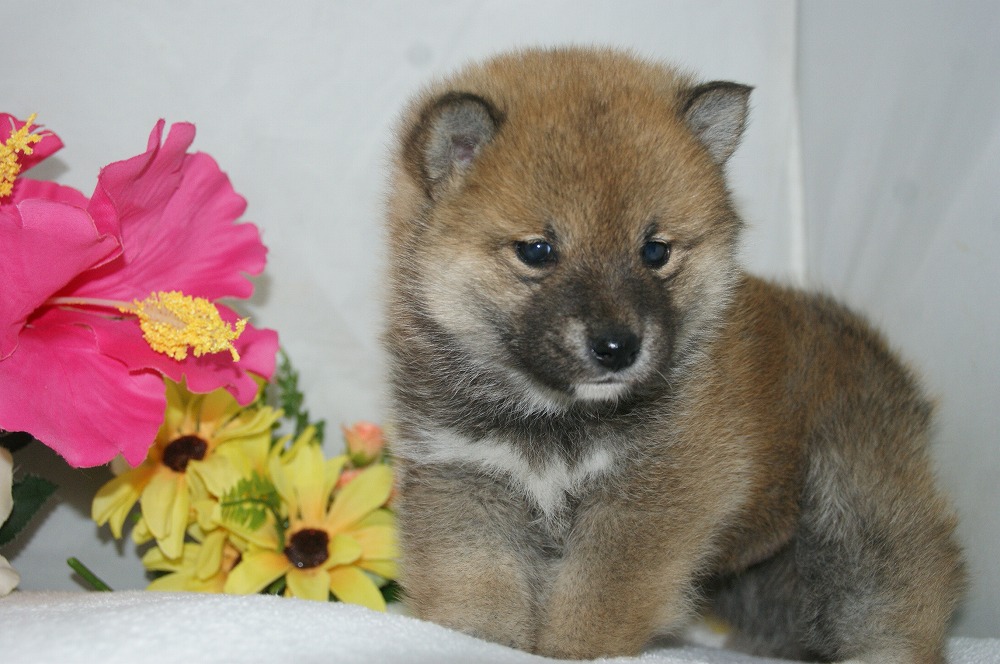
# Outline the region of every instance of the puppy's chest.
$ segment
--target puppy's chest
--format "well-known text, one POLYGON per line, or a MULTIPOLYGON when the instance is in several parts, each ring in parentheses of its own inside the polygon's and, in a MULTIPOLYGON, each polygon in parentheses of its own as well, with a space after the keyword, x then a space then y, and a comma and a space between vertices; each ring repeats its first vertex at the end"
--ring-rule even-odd
POLYGON ((569 452, 558 441, 543 437, 528 437, 515 434, 497 434, 481 437, 474 437, 443 430, 433 430, 407 446, 410 460, 426 463, 454 463, 506 482, 513 492, 520 494, 543 519, 553 525, 566 519, 576 501, 619 470, 621 464, 621 450, 609 436, 590 436, 576 441, 577 447, 569 452))

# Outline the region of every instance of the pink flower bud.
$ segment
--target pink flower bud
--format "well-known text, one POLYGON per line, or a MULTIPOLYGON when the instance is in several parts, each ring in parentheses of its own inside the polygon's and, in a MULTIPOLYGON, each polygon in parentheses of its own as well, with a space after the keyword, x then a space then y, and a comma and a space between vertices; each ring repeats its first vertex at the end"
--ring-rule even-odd
POLYGON ((358 422, 351 427, 341 426, 348 453, 352 464, 357 467, 368 465, 376 461, 381 457, 384 446, 383 432, 380 426, 369 422, 358 422))

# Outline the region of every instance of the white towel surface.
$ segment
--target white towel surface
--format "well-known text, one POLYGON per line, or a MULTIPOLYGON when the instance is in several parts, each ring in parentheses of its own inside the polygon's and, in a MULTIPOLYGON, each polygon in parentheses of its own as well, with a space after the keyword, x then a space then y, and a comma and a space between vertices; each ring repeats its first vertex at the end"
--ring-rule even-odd
MULTIPOLYGON (((113 593, 17 592, 0 600, 0 661, 4 664, 83 664, 232 663, 331 663, 532 664, 559 662, 493 644, 403 615, 377 613, 361 607, 337 603, 321 603, 259 595, 243 596, 126 591, 113 593)), ((760 664, 779 661, 750 657, 713 648, 656 649, 634 658, 601 659, 596 662, 642 662, 646 664, 760 664)), ((982 664, 1000 662, 1000 640, 957 638, 949 643, 949 661, 953 664, 982 664)))

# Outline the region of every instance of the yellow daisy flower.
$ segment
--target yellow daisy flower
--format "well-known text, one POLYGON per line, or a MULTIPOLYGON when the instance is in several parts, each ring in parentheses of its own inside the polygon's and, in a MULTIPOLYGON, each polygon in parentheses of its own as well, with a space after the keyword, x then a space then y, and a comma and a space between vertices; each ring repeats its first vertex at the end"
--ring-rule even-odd
POLYGON ((221 593, 229 573, 240 562, 241 552, 228 537, 228 533, 220 529, 207 534, 202 542, 186 542, 183 546, 182 555, 176 559, 168 559, 158 547, 151 548, 143 557, 142 561, 147 570, 167 572, 150 583, 146 589, 157 591, 186 591, 216 593, 221 593))
POLYGON ((341 489, 333 492, 346 458, 342 456, 325 461, 311 429, 305 432, 286 453, 270 459, 270 476, 286 509, 287 523, 279 524, 273 518, 255 531, 238 524, 224 523, 225 527, 246 539, 251 544, 239 563, 229 574, 224 587, 227 593, 247 594, 259 592, 283 576, 286 580, 286 595, 302 598, 327 601, 331 592, 340 600, 385 611, 385 601, 368 571, 389 580, 395 576, 397 548, 391 512, 381 509, 389 497, 393 481, 391 469, 383 464, 370 467, 341 489))
POLYGON ((92 504, 92 518, 99 525, 109 524, 115 537, 120 539, 125 518, 138 500, 144 524, 167 559, 182 557, 185 532, 192 517, 192 503, 218 495, 240 477, 242 469, 233 464, 231 455, 218 452, 227 444, 238 443, 266 448, 270 444, 272 424, 281 416, 281 412, 266 406, 242 408, 227 390, 220 389, 205 395, 193 394, 182 385, 166 380, 167 407, 164 421, 145 461, 135 468, 127 470, 101 487, 92 504))

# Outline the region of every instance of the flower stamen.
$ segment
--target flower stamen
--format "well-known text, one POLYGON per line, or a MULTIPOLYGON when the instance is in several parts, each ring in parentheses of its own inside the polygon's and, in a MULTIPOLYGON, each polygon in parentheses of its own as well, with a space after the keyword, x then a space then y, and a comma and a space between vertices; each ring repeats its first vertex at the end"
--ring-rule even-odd
POLYGON ((294 534, 284 552, 289 561, 296 567, 300 569, 314 568, 323 564, 328 558, 329 535, 326 531, 317 529, 304 529, 294 534))
POLYGON ((137 316, 145 339, 152 349, 165 354, 177 360, 185 360, 190 346, 196 357, 229 349, 234 361, 239 361, 240 356, 232 343, 243 333, 248 319, 239 319, 233 328, 222 319, 217 308, 207 299, 188 296, 178 291, 154 292, 144 300, 136 300, 134 304, 118 308, 124 313, 132 313, 137 316))
POLYGON ((198 461, 203 460, 208 450, 208 443, 197 435, 183 435, 169 443, 163 451, 162 463, 173 471, 182 473, 186 471, 189 462, 193 460, 198 461))
POLYGON ((37 115, 32 113, 21 128, 11 133, 9 137, 0 147, 0 198, 8 196, 12 193, 14 182, 21 170, 21 165, 18 159, 18 154, 29 155, 33 153, 32 145, 41 141, 43 137, 37 133, 32 133, 30 129, 37 115))
POLYGON ((137 316, 145 340, 153 350, 167 355, 177 360, 185 360, 190 346, 196 356, 228 350, 234 362, 241 358, 233 343, 243 332, 247 324, 247 319, 239 319, 233 327, 223 321, 216 306, 207 299, 188 296, 178 291, 160 292, 153 293, 144 300, 136 300, 132 303, 115 300, 80 297, 57 297, 49 299, 46 304, 51 306, 92 308, 113 310, 137 316))

